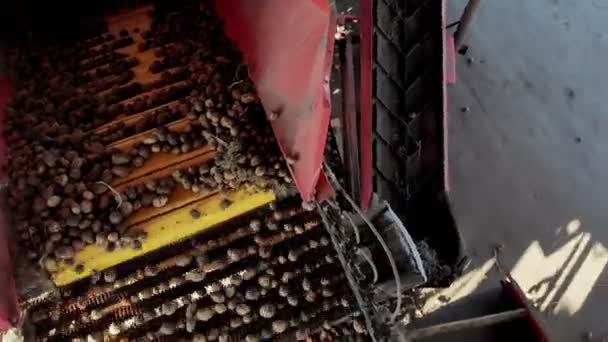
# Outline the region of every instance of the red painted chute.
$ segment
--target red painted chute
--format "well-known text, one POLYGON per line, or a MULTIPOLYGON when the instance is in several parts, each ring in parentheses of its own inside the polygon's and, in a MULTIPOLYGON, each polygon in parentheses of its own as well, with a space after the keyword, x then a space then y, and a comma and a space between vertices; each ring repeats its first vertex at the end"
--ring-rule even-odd
POLYGON ((285 156, 293 158, 295 162, 291 169, 295 182, 304 200, 325 198, 331 190, 322 172, 322 163, 330 116, 330 103, 329 84, 331 64, 333 59, 333 49, 336 17, 335 11, 326 0, 291 1, 277 0, 217 0, 216 5, 218 13, 225 23, 226 34, 242 51, 252 79, 255 83, 262 103, 267 112, 278 114, 278 118, 272 122, 274 133, 285 156))

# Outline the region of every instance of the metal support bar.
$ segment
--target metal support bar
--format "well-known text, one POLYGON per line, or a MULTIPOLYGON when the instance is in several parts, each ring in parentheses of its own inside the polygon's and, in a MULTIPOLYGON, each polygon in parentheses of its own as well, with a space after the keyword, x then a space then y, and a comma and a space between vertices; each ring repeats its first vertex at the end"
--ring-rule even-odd
POLYGON ((343 102, 342 106, 343 110, 344 154, 345 165, 347 170, 347 177, 348 190, 350 194, 356 201, 360 201, 360 184, 361 170, 359 157, 360 155, 358 115, 356 101, 356 88, 352 35, 348 34, 345 41, 342 72, 343 94, 342 98, 343 102))
POLYGON ((359 129, 360 149, 361 153, 360 160, 360 207, 365 210, 369 208, 371 203, 373 190, 373 167, 372 144, 372 113, 373 81, 372 72, 373 50, 373 28, 374 4, 373 0, 360 0, 360 93, 360 125, 359 129))
POLYGON ((460 22, 456 31, 454 34, 455 46, 457 51, 461 47, 462 41, 467 31, 476 11, 480 4, 481 0, 469 0, 467 4, 464 9, 463 13, 461 17, 460 22))
POLYGON ((526 308, 517 309, 473 318, 455 321, 417 329, 410 330, 405 333, 408 341, 418 339, 444 334, 467 329, 479 328, 499 324, 528 316, 529 314, 526 308))

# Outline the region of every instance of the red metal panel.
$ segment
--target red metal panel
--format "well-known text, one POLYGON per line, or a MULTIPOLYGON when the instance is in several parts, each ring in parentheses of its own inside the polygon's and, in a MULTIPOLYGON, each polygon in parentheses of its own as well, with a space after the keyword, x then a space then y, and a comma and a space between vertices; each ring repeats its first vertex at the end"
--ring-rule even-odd
POLYGON ((456 57, 455 52, 454 37, 445 30, 444 29, 445 43, 444 51, 445 55, 445 82, 448 84, 453 84, 457 81, 456 66, 456 57))
POLYGON ((328 194, 316 188, 322 171, 322 163, 330 116, 329 77, 333 54, 333 40, 335 29, 335 13, 325 0, 301 0, 295 1, 273 0, 216 0, 217 11, 224 21, 226 34, 242 51, 252 79, 256 84, 261 101, 266 111, 279 113, 279 118, 272 122, 273 129, 283 153, 287 156, 296 157, 297 161, 290 169, 303 199, 308 201, 316 194, 318 198, 328 194))
POLYGON ((361 165, 360 196, 360 204, 361 208, 365 209, 369 208, 371 202, 373 190, 372 147, 372 56, 373 45, 372 41, 373 11, 373 0, 360 0, 360 15, 359 19, 360 29, 360 68, 361 72, 360 79, 360 148, 361 152, 360 161, 361 165))

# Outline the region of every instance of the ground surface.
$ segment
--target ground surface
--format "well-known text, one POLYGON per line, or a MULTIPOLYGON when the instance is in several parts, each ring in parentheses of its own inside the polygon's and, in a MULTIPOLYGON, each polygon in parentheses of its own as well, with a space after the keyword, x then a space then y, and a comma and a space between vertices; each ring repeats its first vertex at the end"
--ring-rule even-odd
MULTIPOLYGON (((506 270, 511 272, 542 313, 545 328, 552 341, 581 341, 592 331, 593 341, 608 340, 608 271, 605 266, 608 261, 608 152, 604 151, 608 143, 608 94, 606 57, 608 53, 608 0, 521 0, 503 1, 487 0, 482 2, 466 41, 470 48, 468 54, 473 60, 469 66, 463 56, 458 59, 458 83, 449 88, 450 114, 449 128, 451 200, 455 216, 473 262, 464 278, 425 305, 430 320, 441 320, 446 317, 457 318, 465 313, 449 308, 466 308, 484 311, 478 299, 499 286, 492 250, 495 245, 503 246, 500 258, 506 270), (443 302, 453 303, 437 310, 443 302)), ((448 0, 449 17, 456 18, 465 1, 448 0)))

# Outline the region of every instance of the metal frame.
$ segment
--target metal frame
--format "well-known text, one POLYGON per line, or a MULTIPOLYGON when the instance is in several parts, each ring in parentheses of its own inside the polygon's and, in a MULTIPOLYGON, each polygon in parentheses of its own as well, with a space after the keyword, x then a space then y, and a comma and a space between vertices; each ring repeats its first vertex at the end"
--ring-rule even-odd
MULTIPOLYGON (((342 126, 343 141, 357 141, 359 154, 359 168, 345 163, 344 178, 354 177, 358 171, 359 182, 348 182, 347 189, 352 196, 358 194, 354 189, 358 183, 359 198, 353 197, 362 209, 367 210, 370 206, 370 200, 374 191, 382 192, 393 191, 395 196, 385 197, 415 235, 424 235, 427 228, 434 231, 433 236, 438 249, 442 246, 440 235, 446 233, 459 245, 444 252, 445 262, 455 269, 451 276, 438 279, 432 278, 431 286, 446 286, 461 273, 466 262, 463 244, 452 216, 447 196, 449 189, 447 174, 447 141, 446 84, 454 82, 453 61, 454 53, 453 39, 447 29, 445 21, 445 1, 428 1, 433 7, 431 15, 441 6, 441 21, 433 22, 432 28, 413 26, 429 22, 423 20, 426 7, 412 8, 408 18, 417 16, 418 24, 410 20, 406 30, 416 30, 414 38, 421 33, 423 41, 427 42, 430 36, 426 34, 429 29, 442 30, 442 37, 435 31, 433 40, 442 42, 433 45, 436 52, 430 52, 435 59, 440 52, 444 65, 436 65, 432 72, 442 72, 442 94, 441 105, 437 102, 437 108, 426 105, 430 98, 424 89, 429 89, 429 69, 411 64, 406 76, 410 82, 404 86, 376 61, 377 38, 387 39, 385 29, 376 27, 377 5, 386 4, 388 0, 360 0, 360 12, 358 16, 342 15, 337 18, 340 23, 357 25, 357 29, 353 34, 353 42, 357 43, 359 69, 355 75, 357 94, 355 101, 358 105, 358 129, 354 131, 342 126), (404 125, 408 136, 393 144, 375 132, 373 106, 388 109, 382 98, 375 98, 389 89, 384 86, 377 95, 375 76, 378 72, 397 92, 406 90, 410 93, 407 99, 413 113, 391 112, 390 119, 404 125), (385 174, 378 172, 374 154, 375 147, 379 141, 386 150, 403 159, 402 168, 413 171, 398 178, 406 184, 396 183, 385 174), (442 125, 441 133, 429 135, 429 130, 438 129, 435 125, 442 125), (445 233, 438 232, 430 226, 441 226, 445 233), (430 136, 429 140, 424 140, 424 136, 430 136)), ((406 57, 412 57, 414 62, 419 62, 427 49, 417 38, 406 42, 410 48, 404 53, 392 40, 386 43, 406 57)), ((460 30, 461 38, 465 33, 474 11, 478 6, 480 0, 471 0, 467 12, 462 19, 465 23, 460 30)), ((345 84, 347 79, 342 79, 343 97, 353 94, 345 84)), ((354 148, 344 143, 343 151, 353 153, 354 148)), ((405 13, 392 11, 395 16, 405 13)), ((432 76, 433 85, 438 81, 432 76)))
MULTIPOLYGON (((372 92, 373 82, 372 78, 373 58, 373 0, 360 0, 360 13, 358 17, 348 16, 340 17, 341 21, 357 22, 359 26, 360 64, 359 107, 359 130, 357 138, 352 131, 347 130, 345 140, 350 141, 358 140, 359 158, 360 166, 352 176, 359 176, 358 182, 351 182, 353 186, 359 185, 358 191, 352 193, 357 198, 362 209, 368 209, 372 200, 373 187, 372 122, 372 92)), ((460 47, 478 8, 482 0, 469 0, 460 18, 458 27, 454 35, 456 50, 460 47)), ((345 97, 351 96, 350 92, 346 92, 345 97)), ((346 98, 345 103, 350 102, 346 98)))

